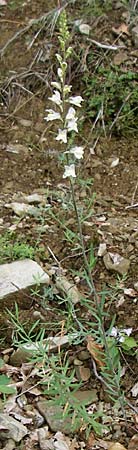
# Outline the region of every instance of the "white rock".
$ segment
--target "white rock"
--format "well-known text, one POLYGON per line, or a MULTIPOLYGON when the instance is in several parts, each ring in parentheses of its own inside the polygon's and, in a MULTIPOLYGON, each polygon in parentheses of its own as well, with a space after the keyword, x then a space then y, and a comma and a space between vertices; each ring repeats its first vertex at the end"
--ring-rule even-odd
POLYGON ((138 282, 135 282, 134 285, 135 290, 138 292, 138 282))
POLYGON ((100 243, 98 250, 98 256, 101 257, 106 253, 106 243, 100 243))
POLYGON ((7 414, 3 413, 0 413, 0 437, 4 439, 4 438, 8 439, 12 439, 16 442, 20 442, 23 438, 28 432, 27 428, 21 423, 17 420, 7 414))
POLYGON ((38 210, 36 207, 29 205, 28 205, 25 203, 23 203, 13 202, 9 204, 5 204, 5 207, 10 208, 14 211, 15 214, 21 217, 27 215, 37 215, 39 211, 38 210))
POLYGON ((7 296, 25 289, 37 284, 38 281, 40 285, 41 284, 49 284, 49 277, 46 272, 44 272, 42 268, 34 261, 29 259, 28 259, 17 261, 7 264, 0 265, 0 297, 1 299, 7 296))
POLYGON ((138 382, 132 387, 131 392, 133 397, 137 397, 138 393, 138 382))
POLYGON ((41 195, 38 194, 38 193, 35 193, 28 195, 24 197, 24 201, 28 202, 26 203, 34 204, 34 203, 38 204, 43 202, 45 197, 41 195))
POLYGON ((116 167, 119 163, 119 158, 116 158, 112 159, 112 161, 110 167, 112 168, 116 167))

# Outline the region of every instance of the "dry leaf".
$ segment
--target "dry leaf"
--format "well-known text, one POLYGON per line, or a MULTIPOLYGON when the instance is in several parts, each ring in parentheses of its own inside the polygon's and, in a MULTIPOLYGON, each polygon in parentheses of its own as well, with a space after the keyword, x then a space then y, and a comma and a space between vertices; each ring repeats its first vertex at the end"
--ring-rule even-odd
POLYGON ((95 442, 95 437, 93 433, 91 432, 89 435, 87 442, 87 445, 90 450, 93 446, 95 442))
POLYGON ((130 34, 128 30, 128 26, 124 23, 123 23, 117 28, 113 27, 112 30, 116 35, 119 35, 124 33, 125 34, 129 36, 130 34))
POLYGON ((99 367, 102 368, 104 366, 105 366, 103 347, 99 344, 96 343, 94 339, 90 336, 88 336, 87 339, 87 348, 90 353, 95 361, 96 361, 99 367))

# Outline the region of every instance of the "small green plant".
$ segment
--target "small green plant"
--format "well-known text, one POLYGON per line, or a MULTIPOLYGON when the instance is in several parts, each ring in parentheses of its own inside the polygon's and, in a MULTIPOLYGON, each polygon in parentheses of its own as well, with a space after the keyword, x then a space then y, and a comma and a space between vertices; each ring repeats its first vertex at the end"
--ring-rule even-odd
POLYGON ((87 406, 87 401, 83 401, 80 403, 75 396, 75 394, 80 388, 82 384, 81 382, 75 382, 74 379, 75 375, 75 371, 70 368, 68 360, 66 360, 64 356, 62 363, 62 354, 58 355, 60 356, 52 355, 49 361, 49 366, 47 379, 41 382, 44 389, 43 393, 51 399, 49 405, 54 406, 55 410, 55 418, 62 419, 67 419, 67 423, 66 427, 72 432, 73 432, 83 427, 86 432, 86 436, 87 438, 92 428, 97 434, 101 435, 103 430, 103 425, 99 422, 99 418, 103 415, 98 412, 93 413, 93 415, 89 414, 87 406), (61 408, 60 412, 56 413, 56 406, 61 408))
MULTIPOLYGON (((89 73, 84 75, 83 79, 84 83, 84 95, 88 98, 86 110, 88 117, 95 119, 100 111, 102 104, 103 106, 104 122, 109 130, 113 123, 114 123, 115 128, 123 132, 128 131, 132 129, 137 128, 138 124, 138 78, 136 73, 131 71, 124 73, 116 66, 111 67, 101 67, 98 69, 96 74, 92 77, 89 73)), ((91 54, 88 61, 90 65, 91 54)))
POLYGON ((29 326, 29 330, 26 328, 28 328, 27 325, 30 324, 30 320, 28 319, 26 322, 22 323, 21 324, 19 313, 19 309, 17 303, 15 303, 15 312, 13 312, 7 309, 8 314, 10 318, 10 320, 13 326, 13 344, 18 347, 19 345, 27 343, 32 344, 36 339, 36 341, 40 340, 41 331, 43 335, 43 331, 45 330, 41 330, 39 334, 38 330, 38 326, 40 321, 38 320, 33 323, 32 326, 29 326))
MULTIPOLYGON (((7 375, 3 374, 1 374, 0 377, 0 394, 3 394, 3 398, 5 399, 5 395, 8 394, 14 394, 16 393, 16 389, 13 385, 12 387, 12 381, 7 375)), ((1 369, 4 365, 5 364, 2 358, 0 358, 0 367, 1 369)))
POLYGON ((25 242, 20 241, 20 237, 16 238, 13 234, 9 233, 4 234, 6 235, 0 236, 0 262, 1 264, 5 262, 5 261, 9 261, 19 259, 26 259, 24 258, 34 259, 35 257, 36 252, 36 248, 30 245, 25 242))
POLYGON ((8 3, 8 8, 14 11, 23 6, 24 1, 22 0, 10 0, 8 3))
MULTIPOLYGON (((102 374, 102 379, 111 398, 115 400, 119 399, 121 406, 123 406, 123 395, 120 388, 120 365, 119 354, 114 346, 109 343, 104 327, 104 320, 106 315, 104 309, 105 298, 104 295, 100 299, 96 291, 92 275, 92 270, 95 263, 95 259, 92 250, 90 252, 90 259, 87 258, 83 236, 81 214, 78 205, 76 201, 74 184, 77 176, 77 168, 79 164, 79 160, 83 159, 85 148, 79 145, 73 146, 76 134, 79 133, 79 118, 76 112, 76 108, 81 108, 83 100, 80 95, 75 96, 71 96, 71 85, 66 85, 67 63, 68 59, 72 52, 72 50, 69 44, 69 34, 67 26, 66 12, 65 11, 60 15, 59 32, 59 40, 61 53, 56 55, 59 66, 57 70, 58 81, 55 81, 50 84, 55 88, 53 95, 49 98, 57 110, 50 109, 46 110, 48 115, 45 118, 48 122, 53 121, 57 121, 61 124, 55 139, 61 143, 61 147, 63 172, 63 179, 67 179, 70 184, 71 196, 79 232, 78 234, 84 266, 84 275, 89 291, 89 297, 93 296, 94 304, 92 308, 92 314, 96 320, 96 324, 92 326, 91 331, 96 337, 98 346, 99 343, 104 349, 104 369, 101 370, 102 374)), ((87 331, 81 336, 82 340, 87 331)), ((80 325, 80 329, 82 332, 82 328, 80 325)))
MULTIPOLYGON (((65 316, 64 325, 67 330, 69 342, 73 345, 88 342, 87 347, 92 357, 91 359, 93 364, 94 374, 104 387, 110 398, 114 402, 119 401, 123 412, 124 410, 124 396, 121 387, 121 374, 120 353, 115 341, 111 334, 114 324, 115 319, 112 320, 109 329, 105 329, 105 321, 110 318, 105 309, 106 292, 99 293, 96 291, 92 273, 96 262, 92 245, 87 253, 83 235, 84 214, 76 200, 76 188, 75 183, 80 164, 80 160, 83 160, 85 148, 78 143, 80 138, 79 129, 79 112, 82 106, 83 100, 80 95, 71 95, 71 86, 66 83, 66 79, 68 67, 68 60, 72 52, 69 42, 70 37, 67 25, 66 11, 63 11, 60 16, 59 27, 59 36, 60 52, 56 55, 58 63, 57 76, 57 81, 53 81, 51 85, 54 91, 49 99, 55 107, 47 110, 45 120, 48 122, 58 121, 59 126, 55 136, 56 141, 61 145, 61 167, 63 179, 69 184, 70 189, 71 199, 78 228, 78 234, 77 239, 82 260, 81 271, 86 288, 86 295, 81 297, 79 305, 85 310, 89 312, 89 318, 87 322, 86 316, 82 314, 81 319, 78 316, 78 310, 69 294, 63 298, 57 297, 59 306, 66 308, 67 318, 65 316), (74 144, 77 135, 77 145, 74 144)), ((31 327, 29 335, 20 324, 17 304, 15 314, 10 312, 10 317, 15 329, 14 339, 15 345, 19 346, 20 341, 22 342, 35 343, 33 354, 30 359, 35 363, 41 362, 39 373, 44 394, 46 394, 54 406, 58 405, 62 408, 60 416, 69 418, 71 421, 71 430, 82 427, 89 433, 93 428, 97 434, 102 434, 103 425, 100 423, 102 413, 96 412, 92 415, 90 415, 86 404, 79 404, 72 399, 73 395, 81 386, 79 382, 74 382, 74 372, 70 367, 69 361, 58 347, 58 355, 49 354, 48 347, 44 342, 45 333, 44 329, 37 333, 38 321, 31 327)), ((50 290, 47 294, 49 297, 49 303, 54 301, 53 292, 50 290)), ((70 242, 74 244, 74 235, 70 234, 66 236, 70 242)), ((62 223, 59 217, 57 222, 62 223)))

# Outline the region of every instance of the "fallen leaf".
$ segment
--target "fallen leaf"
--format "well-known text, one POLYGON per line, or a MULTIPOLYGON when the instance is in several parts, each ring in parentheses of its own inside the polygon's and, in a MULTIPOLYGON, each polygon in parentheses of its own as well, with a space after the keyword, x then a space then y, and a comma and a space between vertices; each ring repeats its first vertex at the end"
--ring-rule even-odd
POLYGON ((128 26, 124 23, 122 23, 118 28, 114 27, 113 26, 112 30, 116 35, 125 34, 129 36, 130 34, 128 30, 128 26))
POLYGON ((91 432, 89 435, 87 442, 87 445, 90 450, 93 446, 95 442, 95 437, 93 433, 91 432))
POLYGON ((105 366, 104 356, 103 347, 99 344, 96 343, 94 339, 90 336, 88 336, 87 339, 87 349, 90 353, 95 361, 96 361, 100 368, 103 368, 101 367, 105 366))

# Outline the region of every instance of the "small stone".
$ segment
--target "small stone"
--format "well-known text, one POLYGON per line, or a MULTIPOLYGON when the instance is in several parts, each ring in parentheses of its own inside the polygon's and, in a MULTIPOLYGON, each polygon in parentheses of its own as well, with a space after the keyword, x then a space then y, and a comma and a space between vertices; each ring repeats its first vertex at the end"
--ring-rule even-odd
POLYGON ((19 122, 22 126, 30 128, 32 125, 32 121, 27 119, 20 119, 19 122))
POLYGON ((134 288, 138 293, 138 282, 135 282, 134 284, 134 288))
POLYGON ((50 400, 42 400, 37 403, 37 407, 41 415, 42 414, 43 415, 51 430, 51 431, 55 432, 60 431, 66 434, 70 434, 71 432, 71 423, 72 425, 71 418, 69 417, 64 418, 64 409, 57 405, 52 405, 50 400))
POLYGON ((12 143, 8 145, 7 146, 5 150, 10 153, 21 154, 21 155, 25 153, 25 154, 28 153, 28 148, 25 146, 21 144, 12 144, 12 143))
POLYGON ((112 444, 111 445, 108 449, 109 450, 126 450, 126 448, 121 444, 117 442, 116 442, 112 444))
POLYGON ((106 251, 106 243, 100 243, 98 250, 98 256, 101 257, 105 255, 106 251))
POLYGON ((119 52, 114 56, 113 61, 115 65, 119 66, 124 63, 124 62, 128 60, 129 57, 128 56, 125 52, 121 52, 121 51, 119 52))
POLYGON ((81 361, 77 358, 75 358, 74 361, 74 365, 77 366, 82 366, 83 362, 81 361))
POLYGON ((1 413, 0 416, 0 438, 3 439, 12 439, 16 442, 20 442, 23 438, 28 432, 28 430, 22 423, 8 415, 8 414, 1 413))
POLYGON ((72 403, 74 398, 80 403, 84 402, 86 404, 84 405, 89 405, 96 402, 98 399, 97 395, 97 391, 96 389, 93 389, 89 390, 83 390, 85 391, 79 390, 77 391, 72 394, 72 403))
POLYGON ((83 350, 79 352, 78 355, 79 359, 82 361, 84 361, 90 359, 90 355, 88 351, 87 350, 83 350))
POLYGON ((138 393, 138 382, 132 387, 131 392, 133 397, 137 397, 138 393))
POLYGON ((83 23, 79 25, 79 29, 80 33, 87 35, 91 34, 90 33, 91 27, 87 24, 83 23))
POLYGON ((117 254, 107 253, 103 256, 103 260, 106 268, 108 270, 114 271, 120 274, 120 275, 124 275, 127 274, 130 266, 130 261, 126 258, 122 257, 119 255, 117 254))
POLYGON ((127 252, 130 253, 134 250, 134 248, 132 244, 129 244, 126 249, 127 252))
POLYGON ((26 203, 34 204, 34 203, 38 204, 43 202, 44 200, 44 196, 41 195, 36 193, 34 193, 30 195, 24 197, 24 201, 28 202, 26 203))
POLYGON ((117 1, 116 3, 115 1, 114 8, 114 9, 119 10, 117 9, 121 9, 123 5, 121 1, 117 1))
POLYGON ((138 25, 137 25, 132 29, 131 33, 132 31, 132 36, 135 47, 138 48, 138 25))
POLYGON ((82 366, 76 366, 76 374, 78 379, 83 381, 85 382, 89 380, 91 375, 90 369, 86 367, 82 366))

